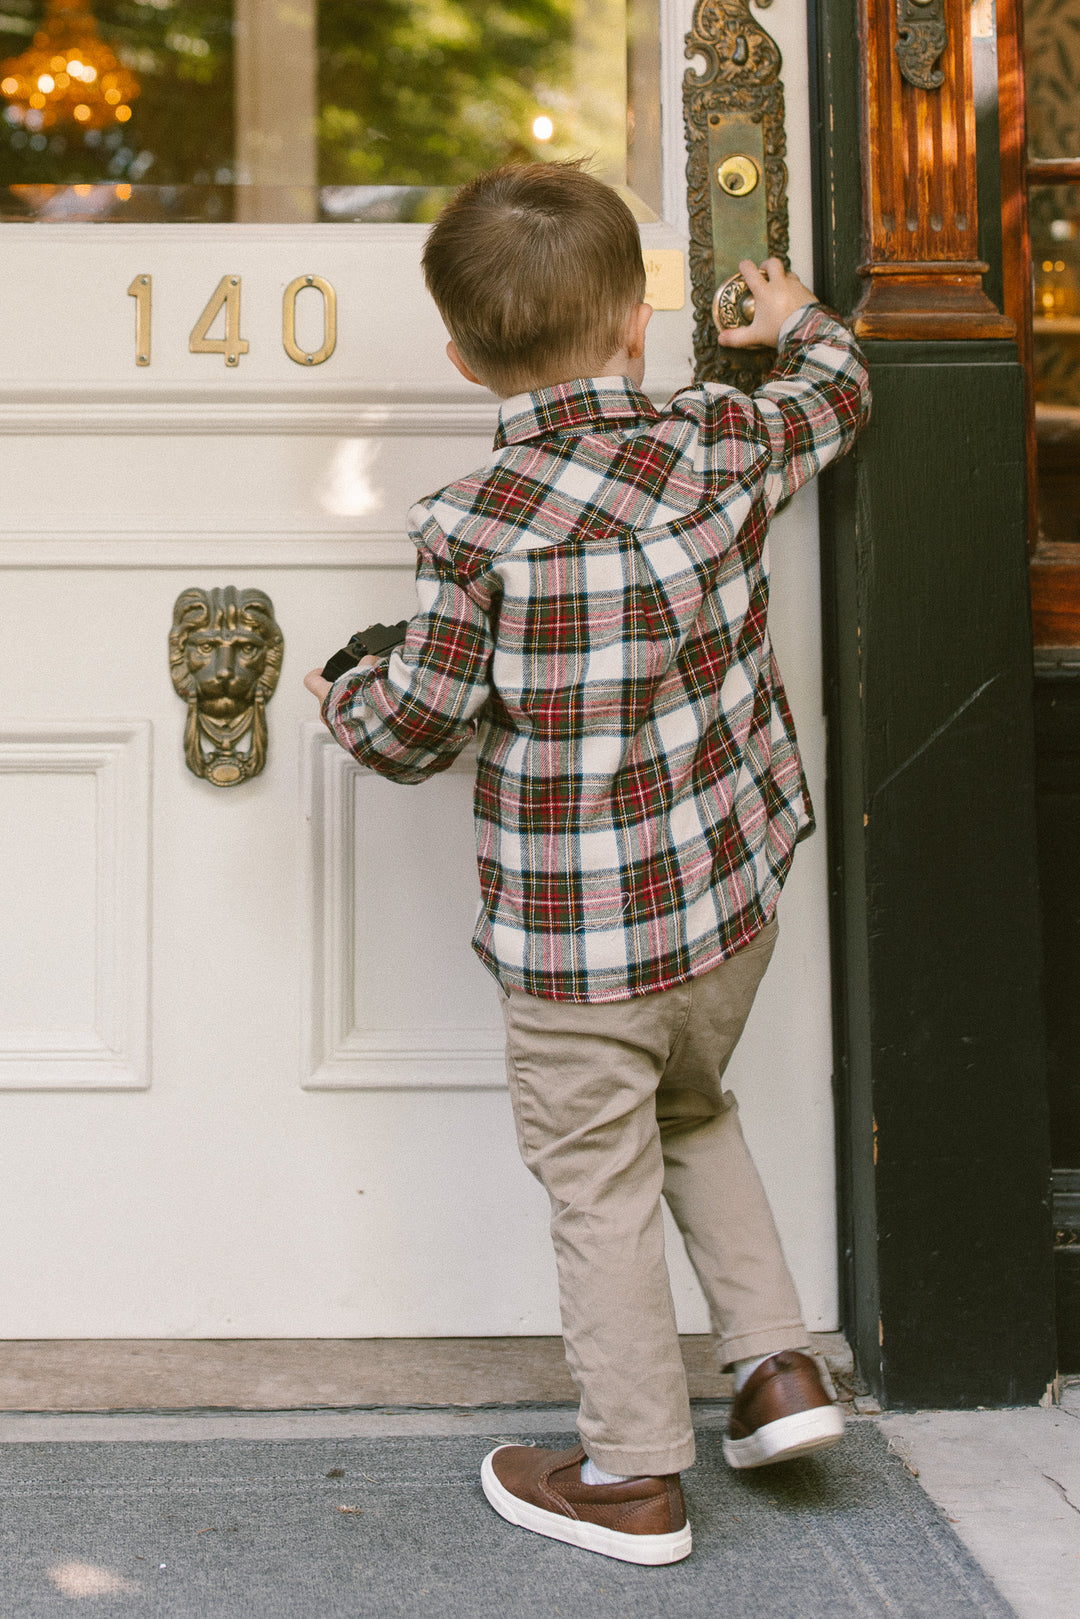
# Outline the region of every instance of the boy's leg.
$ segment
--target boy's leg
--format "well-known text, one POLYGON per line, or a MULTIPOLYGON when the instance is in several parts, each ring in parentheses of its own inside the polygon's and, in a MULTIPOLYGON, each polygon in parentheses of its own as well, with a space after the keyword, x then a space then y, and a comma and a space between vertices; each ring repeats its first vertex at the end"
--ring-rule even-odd
POLYGON ((689 985, 692 997, 689 1012, 661 1079, 656 1101, 665 1166, 664 1191, 707 1299, 721 1365, 809 1345, 798 1300, 765 1193, 742 1135, 734 1096, 723 1091, 723 1074, 743 1028, 775 944, 778 929, 774 919, 746 947, 689 985))
POLYGON ((664 1175, 655 1100, 656 1087, 689 1004, 689 985, 672 990, 603 1006, 543 1000, 513 990, 504 1001, 508 1076, 522 1157, 549 1192, 566 1355, 580 1394, 579 1430, 588 1455, 609 1474, 671 1475, 692 1464, 695 1445, 665 1257, 660 1198, 664 1175))
POLYGON ((737 1469, 763 1466, 835 1444, 843 1434, 843 1418, 822 1385, 816 1365, 801 1349, 808 1344, 797 1298, 761 1182, 743 1140, 734 1098, 722 1089, 723 1074, 746 1019, 776 940, 774 922, 743 950, 694 982, 691 1008, 658 1088, 657 1103, 665 1163, 664 1191, 708 1300, 721 1364, 737 1363, 737 1390, 723 1444, 726 1459, 737 1469))

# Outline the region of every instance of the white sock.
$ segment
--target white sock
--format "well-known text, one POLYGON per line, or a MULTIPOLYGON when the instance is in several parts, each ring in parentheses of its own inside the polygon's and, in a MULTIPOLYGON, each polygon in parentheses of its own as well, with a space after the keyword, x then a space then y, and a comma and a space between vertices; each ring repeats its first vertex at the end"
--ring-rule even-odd
POLYGON ((755 1369, 771 1356, 764 1355, 734 1361, 734 1383, 735 1391, 739 1392, 755 1369))
POLYGON ((611 1484, 623 1482, 636 1475, 616 1475, 608 1473, 599 1468, 589 1457, 581 1465, 581 1482, 588 1485, 611 1484))

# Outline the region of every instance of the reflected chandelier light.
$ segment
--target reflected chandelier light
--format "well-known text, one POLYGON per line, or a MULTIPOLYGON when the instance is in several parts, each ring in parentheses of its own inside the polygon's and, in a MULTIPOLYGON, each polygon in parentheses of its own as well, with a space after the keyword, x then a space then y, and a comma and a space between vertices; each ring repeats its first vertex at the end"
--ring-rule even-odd
POLYGON ((124 125, 132 116, 131 102, 139 93, 139 82, 98 35, 97 24, 87 0, 48 0, 43 26, 35 35, 32 46, 20 55, 0 63, 0 91, 26 128, 35 131, 66 123, 87 129, 124 125))

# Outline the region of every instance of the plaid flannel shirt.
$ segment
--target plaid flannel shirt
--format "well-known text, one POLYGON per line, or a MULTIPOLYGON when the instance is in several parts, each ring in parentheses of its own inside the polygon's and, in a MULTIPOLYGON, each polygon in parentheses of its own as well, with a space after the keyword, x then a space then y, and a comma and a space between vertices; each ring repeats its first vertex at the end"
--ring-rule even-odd
POLYGON ((603 1003, 660 990, 699 975, 748 942, 771 916, 798 837, 813 824, 791 716, 768 638, 768 522, 777 505, 849 447, 870 411, 865 366, 848 330, 814 304, 785 323, 776 367, 752 399, 721 383, 689 387, 660 412, 625 378, 578 380, 505 401, 491 463, 417 504, 411 512, 419 607, 402 646, 373 670, 347 672, 331 686, 322 714, 340 743, 365 765, 398 782, 415 783, 447 767, 475 735, 479 747, 474 804, 481 897, 473 947, 502 985, 547 998, 603 1003))

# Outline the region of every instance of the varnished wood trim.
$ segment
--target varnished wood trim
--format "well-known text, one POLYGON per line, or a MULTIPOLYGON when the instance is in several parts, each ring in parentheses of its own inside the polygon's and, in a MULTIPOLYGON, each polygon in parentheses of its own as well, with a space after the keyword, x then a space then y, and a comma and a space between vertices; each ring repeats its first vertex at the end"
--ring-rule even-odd
POLYGON ((854 330, 864 338, 952 340, 1013 337, 1015 322, 996 308, 981 287, 986 265, 979 263, 974 102, 969 14, 965 0, 945 0, 947 42, 940 63, 942 83, 928 90, 904 80, 897 55, 898 25, 894 0, 860 0, 860 42, 864 56, 862 137, 864 225, 869 260, 860 270, 867 287, 855 313, 854 330))
POLYGON ((908 260, 871 261, 859 267, 859 274, 865 276, 892 276, 905 278, 922 277, 929 279, 940 276, 946 267, 950 276, 979 280, 989 267, 983 260, 950 260, 945 264, 939 260, 913 259, 908 260))
POLYGON ((1028 505, 1028 540, 1031 550, 1037 543, 1038 523, 1033 474, 1037 458, 1033 391, 1031 381, 1033 345, 1032 326, 1032 274, 1026 179, 1029 169, 1027 161, 1026 104, 1023 64, 1023 0, 996 0, 1001 183, 1004 310, 1014 323, 1019 354, 1025 380, 1026 465, 1031 471, 1028 505))
POLYGON ((1080 646, 1080 547, 1070 544, 1041 542, 1032 556, 1030 569, 1033 636, 1036 647, 1052 647, 1056 648, 1080 646))
MULTIPOLYGON (((1080 159, 1032 159, 1027 162, 1027 178, 1029 184, 1060 184, 1080 182, 1080 159)), ((999 19, 1002 14, 999 7, 999 19)), ((999 34, 999 53, 1000 49, 1000 32, 999 34)))
POLYGON ((971 263, 960 265, 869 265, 859 268, 870 284, 852 322, 857 336, 893 340, 937 340, 1010 339, 1015 333, 1014 323, 995 308, 981 287, 981 275, 987 266, 971 263))
POLYGON ((897 54, 897 20, 894 0, 862 0, 865 21, 867 114, 864 131, 864 155, 869 182, 869 231, 872 261, 928 260, 933 262, 971 260, 977 257, 977 221, 975 213, 975 140, 970 38, 967 9, 962 0, 946 0, 948 42, 940 64, 945 79, 938 90, 921 90, 903 79, 897 54))

